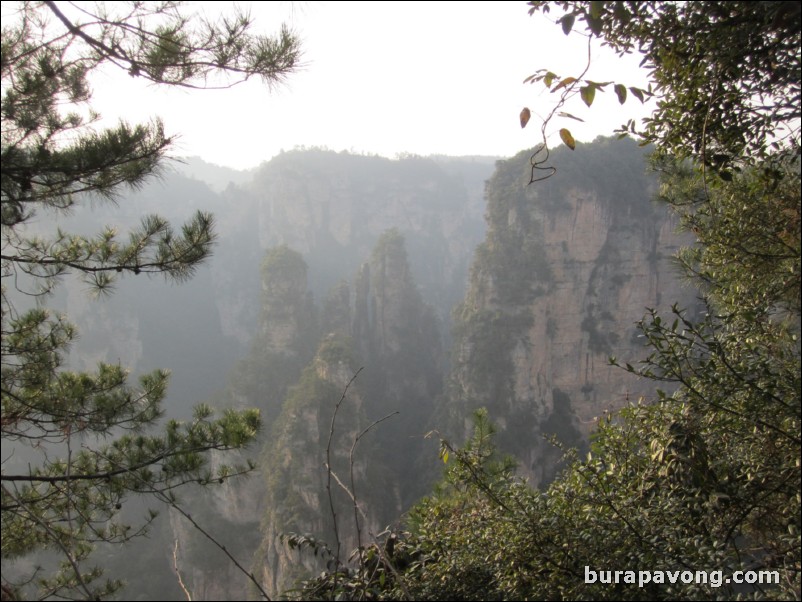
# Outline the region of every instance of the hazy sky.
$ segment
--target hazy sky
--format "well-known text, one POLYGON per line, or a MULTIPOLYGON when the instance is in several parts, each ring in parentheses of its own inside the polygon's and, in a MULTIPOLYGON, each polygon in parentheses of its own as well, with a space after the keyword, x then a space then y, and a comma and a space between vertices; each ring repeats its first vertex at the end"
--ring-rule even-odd
MULTIPOLYGON (((250 6, 260 31, 272 31, 284 20, 303 38, 304 66, 279 89, 270 91, 258 79, 230 90, 197 92, 159 89, 125 74, 105 75, 95 80, 95 105, 105 117, 121 116, 135 122, 158 115, 164 119, 168 132, 181 135, 173 154, 200 156, 213 163, 240 168, 252 167, 280 152, 299 146, 324 146, 334 150, 374 153, 391 157, 399 153, 509 156, 538 142, 539 114, 547 114, 556 98, 540 84, 523 84, 523 79, 543 66, 563 76, 579 74, 588 55, 585 39, 575 34, 568 37, 541 15, 529 17, 526 2, 260 2, 250 6), (522 131, 517 117, 525 105, 536 113, 528 127, 522 131)), ((588 120, 587 125, 562 119, 549 128, 551 144, 558 145, 557 129, 568 126, 578 140, 590 140, 600 134, 607 134, 630 117, 644 112, 634 98, 621 108, 612 90, 598 96, 591 110, 577 100, 568 110, 588 120)), ((644 83, 635 58, 619 59, 595 43, 590 78, 600 81, 614 79, 631 86, 644 83)), ((194 3, 206 12, 230 3, 194 3)))

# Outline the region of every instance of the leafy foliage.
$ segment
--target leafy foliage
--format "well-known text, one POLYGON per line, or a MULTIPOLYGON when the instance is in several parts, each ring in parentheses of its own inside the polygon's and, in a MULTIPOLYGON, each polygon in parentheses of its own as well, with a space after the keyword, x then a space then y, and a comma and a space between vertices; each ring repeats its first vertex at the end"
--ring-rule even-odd
POLYGON ((530 14, 562 11, 556 20, 566 35, 583 29, 589 39, 598 38, 620 55, 638 53, 643 56, 642 65, 648 71, 650 83, 647 89, 627 87, 622 83, 591 81, 583 76, 565 79, 543 68, 525 81, 543 83, 554 91, 561 85, 565 89, 556 108, 561 108, 577 91, 588 106, 592 104, 595 92, 612 85, 620 103, 627 102, 627 90, 642 102, 649 96, 657 100, 656 108, 640 130, 632 120, 622 128, 655 144, 661 152, 681 158, 693 157, 702 164, 722 174, 763 162, 780 152, 799 157, 800 81, 800 45, 801 17, 797 6, 787 2, 682 2, 595 2, 577 1, 543 2, 530 2, 530 14))
POLYGON ((18 595, 4 562, 46 548, 54 549, 65 561, 54 575, 33 574, 42 596, 99 598, 116 590, 118 582, 99 583, 100 569, 83 567, 96 541, 123 542, 144 531, 114 521, 124 499, 132 493, 145 493, 174 504, 173 489, 190 482, 208 484, 242 472, 247 467, 207 467, 207 451, 240 448, 254 439, 260 420, 258 410, 228 411, 216 419, 208 407, 199 406, 191 423, 168 422, 160 435, 147 434, 160 418, 169 375, 161 370, 142 377, 138 387, 128 385, 126 369, 102 363, 95 372, 79 373, 65 369, 67 351, 77 332, 65 319, 46 310, 41 302, 67 273, 79 274, 95 291, 108 291, 120 274, 159 274, 182 281, 209 255, 214 240, 213 219, 199 212, 177 232, 159 216, 147 216, 125 239, 110 227, 91 237, 60 231, 47 235, 34 218, 65 213, 90 197, 115 201, 125 188, 138 187, 155 174, 172 142, 159 121, 135 126, 125 123, 100 131, 91 126, 99 117, 91 108, 90 73, 109 63, 154 83, 197 88, 234 84, 257 74, 270 84, 280 81, 295 67, 300 53, 297 39, 285 29, 274 38, 250 34, 251 20, 242 13, 214 24, 187 16, 176 2, 75 6, 49 2, 20 4, 14 19, 2 29, 2 213, 2 419, 4 451, 2 482, 3 597, 18 595), (25 311, 22 294, 37 296, 40 305, 25 311), (25 457, 20 463, 12 457, 17 451, 25 457))
MULTIPOLYGON (((732 599, 738 595, 774 599, 793 599, 797 590, 799 505, 788 504, 788 494, 798 490, 798 482, 789 474, 769 476, 775 471, 755 464, 748 482, 733 472, 735 444, 729 436, 710 438, 723 425, 699 420, 690 404, 663 403, 625 408, 615 422, 609 414, 600 422, 591 453, 581 461, 571 452, 572 466, 543 493, 514 478, 510 462, 497 458, 492 441, 493 430, 482 411, 475 416, 475 433, 463 449, 455 449, 443 440, 441 456, 449 465, 442 485, 410 512, 406 531, 384 533, 384 541, 371 546, 373 561, 340 571, 335 579, 331 571, 305 583, 300 591, 302 598, 335 599, 344 595, 374 599, 476 600, 481 599, 597 599, 601 600, 680 599, 732 599), (744 589, 729 579, 737 570, 777 571, 778 580, 744 589), (588 572, 622 571, 619 582, 587 578, 588 572), (676 578, 683 573, 691 580, 676 578)), ((739 459, 748 461, 765 442, 746 442, 739 459)), ((714 417, 731 423, 727 414, 714 417)))

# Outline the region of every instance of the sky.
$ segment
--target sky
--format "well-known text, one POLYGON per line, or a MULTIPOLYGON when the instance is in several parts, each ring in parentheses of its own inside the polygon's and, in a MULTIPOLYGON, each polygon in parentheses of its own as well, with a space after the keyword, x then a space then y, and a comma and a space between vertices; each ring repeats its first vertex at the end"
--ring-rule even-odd
MULTIPOLYGON (((284 21, 303 39, 303 67, 289 77, 286 83, 271 91, 257 79, 227 90, 188 91, 154 86, 120 72, 106 72, 93 79, 93 106, 108 120, 122 118, 135 123, 161 116, 168 132, 179 136, 173 155, 198 156, 210 162, 239 169, 252 168, 282 151, 300 147, 318 147, 393 157, 403 153, 510 156, 539 142, 540 118, 552 109, 556 98, 541 84, 523 84, 523 79, 544 67, 562 76, 578 75, 587 60, 586 39, 576 34, 565 36, 560 27, 539 14, 530 18, 526 2, 313 2, 239 2, 254 15, 258 32, 273 32, 284 21), (520 127, 519 114, 525 105, 534 113, 526 130, 520 127)), ((589 141, 599 135, 607 135, 631 117, 643 116, 645 110, 634 98, 621 107, 611 90, 598 96, 590 110, 577 98, 567 110, 587 122, 560 119, 549 124, 549 144, 559 145, 558 129, 567 126, 578 140, 589 141)), ((594 43, 590 79, 644 85, 635 57, 619 58, 594 43)), ((232 6, 228 2, 192 2, 189 6, 208 15, 232 6)))

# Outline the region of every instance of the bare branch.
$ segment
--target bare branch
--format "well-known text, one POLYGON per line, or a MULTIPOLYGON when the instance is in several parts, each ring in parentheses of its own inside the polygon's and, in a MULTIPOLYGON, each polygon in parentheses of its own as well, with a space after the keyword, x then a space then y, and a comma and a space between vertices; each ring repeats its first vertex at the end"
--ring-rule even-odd
POLYGON ((184 593, 188 602, 192 602, 192 597, 184 582, 182 577, 180 571, 178 564, 178 556, 179 542, 177 537, 175 541, 173 553, 173 558, 174 570, 177 576, 178 581, 180 587, 184 593))
POLYGON ((336 564, 335 577, 341 564, 340 556, 341 544, 337 522, 337 517, 335 509, 331 486, 331 480, 333 472, 331 468, 331 448, 335 430, 335 423, 337 414, 347 394, 349 388, 364 368, 360 367, 347 383, 339 400, 335 406, 331 421, 329 436, 326 448, 327 491, 335 538, 336 549, 335 560, 336 564))

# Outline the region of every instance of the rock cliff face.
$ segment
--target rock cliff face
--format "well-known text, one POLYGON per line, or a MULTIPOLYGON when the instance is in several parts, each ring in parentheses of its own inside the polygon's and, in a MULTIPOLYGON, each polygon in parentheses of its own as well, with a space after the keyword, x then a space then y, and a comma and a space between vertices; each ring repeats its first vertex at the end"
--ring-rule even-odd
MULTIPOLYGON (((299 380, 305 367, 314 357, 319 335, 317 313, 308 290, 307 265, 300 254, 283 245, 266 252, 261 269, 261 309, 253 333, 250 352, 234 366, 227 386, 214 402, 219 407, 259 407, 267 431, 262 437, 266 452, 261 454, 256 450, 225 454, 225 462, 244 465, 249 459, 259 465, 259 471, 246 479, 234 479, 207 491, 202 499, 191 504, 192 515, 214 531, 216 538, 247 566, 263 542, 260 525, 268 511, 281 513, 287 507, 298 510, 297 501, 284 499, 279 490, 266 490, 264 471, 281 481, 275 474, 285 475, 290 468, 278 460, 293 459, 292 470, 295 486, 311 493, 316 491, 303 476, 307 468, 312 479, 312 469, 303 462, 317 462, 319 456, 309 450, 317 450, 318 438, 312 439, 309 431, 311 422, 317 421, 317 404, 324 400, 309 398, 311 389, 301 387, 294 395, 288 392, 299 380), (307 449, 296 459, 293 453, 305 445, 307 449)), ((208 542, 178 516, 172 518, 170 527, 181 551, 179 561, 187 588, 195 599, 245 599, 253 589, 247 578, 222 556, 215 562, 198 556, 199 550, 209 551, 208 542)), ((321 360, 315 373, 320 382, 337 381, 321 360)), ((274 548, 269 548, 271 562, 279 569, 274 548)), ((212 464, 220 463, 220 456, 213 455, 212 464)), ((311 517, 316 507, 307 509, 311 517)))
MULTIPOLYGON (((357 369, 350 355, 350 342, 337 335, 332 335, 323 341, 312 363, 305 370, 298 384, 292 388, 272 429, 271 441, 266 445, 263 462, 266 485, 265 498, 266 506, 261 525, 261 544, 254 560, 254 570, 272 597, 291 587, 297 579, 319 572, 330 558, 324 554, 313 554, 306 550, 292 550, 282 539, 282 535, 294 533, 314 537, 328 545, 334 555, 344 561, 357 544, 353 505, 338 483, 338 479, 351 489, 351 474, 355 481, 364 482, 367 468, 364 459, 349 466, 349 452, 353 441, 366 426, 363 394, 358 385, 350 386, 346 397, 343 392, 357 369), (330 462, 333 473, 330 479, 325 468, 330 462)), ((377 522, 364 496, 362 502, 368 516, 359 516, 361 529, 376 532, 377 522)))
POLYGON ((582 442, 604 410, 613 410, 655 392, 652 383, 635 380, 622 370, 608 365, 610 355, 633 363, 643 356, 635 323, 648 308, 677 302, 688 307, 694 305, 693 292, 682 288, 669 260, 682 241, 667 210, 650 202, 656 184, 645 174, 642 150, 629 141, 604 141, 578 148, 575 153, 559 152, 552 155, 559 172, 548 180, 529 185, 528 152, 501 163, 487 187, 488 236, 476 252, 467 299, 456 309, 454 364, 446 406, 457 433, 465 427, 463 421, 473 408, 485 406, 500 428, 499 443, 521 461, 521 469, 535 484, 551 478, 558 453, 543 437, 552 434, 571 446, 582 442))
POLYGON ((287 532, 305 533, 327 543, 333 550, 339 540, 341 561, 361 543, 368 543, 365 537, 395 520, 429 484, 414 470, 424 442, 425 426, 433 411, 433 401, 441 391, 440 340, 433 311, 423 302, 411 274, 402 236, 394 229, 381 236, 368 261, 359 269, 352 286, 343 281, 334 287, 325 301, 320 322, 321 342, 317 352, 284 402, 263 453, 265 514, 261 523, 262 543, 255 557, 255 566, 274 595, 293 585, 297 578, 310 575, 320 568, 320 557, 290 550, 280 537, 287 532), (356 492, 362 512, 358 531, 352 502, 341 484, 356 492), (330 481, 325 467, 330 457, 333 471, 330 481), (340 398, 335 424, 331 421, 340 398), (358 378, 348 386, 361 367, 358 378))
MULTIPOLYGON (((190 407, 221 388, 236 359, 248 354, 260 319, 262 295, 259 267, 266 250, 285 244, 302 255, 307 265, 308 293, 320 302, 338 282, 352 280, 384 231, 396 227, 407 243, 409 266, 423 299, 431 305, 439 319, 441 336, 447 336, 450 309, 463 297, 471 253, 483 236, 483 184, 493 171, 493 158, 405 158, 396 160, 318 150, 286 152, 246 175, 192 162, 190 172, 208 179, 214 191, 202 182, 173 172, 135 192, 114 207, 98 204, 79 211, 61 224, 69 231, 95 232, 110 224, 123 231, 137 225, 142 214, 161 214, 179 228, 197 209, 213 213, 219 238, 211 258, 189 282, 167 287, 161 279, 130 278, 121 280, 115 295, 90 302, 80 282, 69 283, 55 301, 79 327, 81 337, 74 349, 75 366, 92 367, 97 360, 123 363, 135 373, 159 367, 173 371, 170 410, 183 417, 190 407)), ((281 335, 276 328, 274 349, 279 348, 281 335)))
MULTIPOLYGON (((189 288, 171 289, 158 283, 145 294, 123 292, 124 318, 84 308, 100 323, 117 322, 127 335, 121 350, 88 331, 86 357, 138 361, 156 356, 155 365, 181 371, 167 360, 184 357, 196 374, 192 383, 204 393, 186 396, 196 403, 225 384, 219 373, 234 364, 231 340, 244 358, 233 366, 226 389, 212 400, 219 406, 259 406, 266 424, 259 472, 246 481, 226 484, 187 506, 196 517, 216 526, 222 542, 237 541, 239 558, 254 557, 253 570, 274 595, 317 566, 312 554, 289 550, 279 536, 294 530, 335 543, 324 464, 334 406, 354 373, 364 366, 338 415, 331 453, 336 474, 347 481, 350 470, 348 455, 357 433, 398 410, 360 439, 353 473, 364 513, 363 533, 385 527, 428 489, 438 460, 423 434, 435 428, 459 442, 467 435, 470 410, 484 406, 499 427, 499 446, 516 456, 534 485, 552 477, 559 454, 543 438, 551 434, 569 445, 583 445, 597 415, 653 393, 653 387, 607 365, 609 355, 634 364, 643 354, 634 325, 648 307, 694 304, 693 291, 680 287, 669 258, 682 242, 667 211, 650 201, 656 183, 646 175, 642 149, 629 142, 602 141, 551 155, 559 173, 547 180, 529 186, 528 152, 498 163, 482 201, 483 182, 493 171, 488 159, 385 159, 319 151, 287 152, 256 170, 252 183, 200 195, 219 217, 220 243, 209 266, 189 288), (443 343, 455 305, 451 365, 444 392, 443 343), (163 291, 181 291, 181 307, 171 307, 163 291), (216 350, 209 360, 196 360, 199 349, 216 350), (194 345, 185 351, 176 346, 188 337, 194 345)), ((211 561, 205 541, 175 519, 168 541, 179 540, 178 562, 195 599, 242 599, 249 592, 247 582, 221 557, 211 561)), ((343 558, 357 545, 351 502, 335 482, 333 495, 343 558)), ((182 183, 187 192, 200 194, 197 184, 182 183)), ((146 198, 158 210, 157 194, 146 198)))
MULTIPOLYGON (((334 472, 344 482, 350 477, 349 451, 357 435, 376 420, 399 411, 360 439, 354 462, 354 482, 365 516, 360 519, 363 535, 391 523, 429 488, 437 466, 435 450, 426 448, 425 433, 435 427, 460 442, 467 434, 470 411, 484 405, 500 428, 498 444, 518 458, 522 472, 536 485, 553 477, 560 454, 544 437, 552 434, 567 445, 584 445, 598 415, 654 393, 651 383, 639 382, 607 363, 610 356, 636 363, 642 353, 635 324, 647 307, 694 304, 693 294, 675 278, 670 259, 681 241, 670 213, 651 202, 656 183, 646 174, 643 151, 632 143, 602 140, 571 153, 554 153, 557 176, 528 186, 528 152, 501 163, 486 187, 486 238, 475 251, 467 293, 454 311, 452 367, 445 392, 440 343, 444 320, 426 302, 426 291, 445 297, 448 286, 435 280, 449 269, 433 249, 461 248, 443 233, 460 212, 455 206, 426 237, 423 221, 409 235, 396 228, 373 234, 386 218, 369 197, 392 213, 404 204, 404 194, 383 194, 376 181, 344 166, 340 175, 316 162, 316 156, 284 157, 301 172, 269 165, 262 174, 259 215, 269 215, 260 228, 261 244, 279 243, 263 261, 261 311, 250 354, 235 369, 227 403, 262 406, 270 426, 261 458, 262 478, 249 481, 240 491, 223 489, 215 500, 231 531, 257 533, 253 568, 273 596, 321 568, 320 557, 290 549, 280 535, 292 532, 310 535, 333 546, 339 538, 342 558, 358 544, 351 501, 334 480, 331 491, 339 528, 335 537, 325 466, 328 446, 334 472), (328 444, 335 403, 358 368, 364 367, 338 414, 332 445, 328 444), (326 266, 329 288, 321 293, 321 265, 326 266), (364 217, 363 230, 340 213, 364 217), (240 494, 259 501, 248 507, 235 501, 240 494), (416 251, 410 239, 427 242, 416 251), (332 191, 320 182, 334 178, 332 191), (418 279, 430 278, 428 289, 418 279)), ((229 575, 211 571, 196 575, 198 589, 212 590, 229 575)))
MULTIPOLYGON (((321 570, 321 556, 290 549, 281 537, 289 532, 313 536, 333 548, 339 539, 342 562, 359 543, 352 502, 339 483, 356 490, 363 513, 359 519, 363 537, 393 522, 430 484, 417 469, 427 425, 442 386, 441 333, 433 309, 424 302, 413 277, 401 234, 395 228, 384 233, 352 279, 335 285, 318 308, 308 291, 307 264, 300 254, 284 245, 268 250, 262 266, 261 314, 249 354, 236 365, 230 383, 217 405, 261 407, 267 429, 259 462, 261 477, 222 486, 205 499, 206 509, 193 508, 229 533, 238 533, 237 556, 254 556, 253 567, 273 596, 294 585, 295 580, 321 570), (360 367, 359 377, 349 386, 332 430, 332 420, 337 402, 360 367), (330 482, 325 467, 330 459, 334 471, 330 482)), ((194 592, 215 592, 218 583, 229 583, 232 592, 247 593, 247 583, 224 564, 190 572, 191 561, 183 561, 194 592)), ((182 549, 196 549, 198 536, 172 525, 182 549)))
POLYGON ((428 483, 418 464, 419 457, 434 409, 434 402, 442 390, 443 363, 439 323, 432 307, 424 302, 413 277, 407 257, 404 239, 396 229, 385 232, 379 239, 368 262, 363 265, 355 281, 355 299, 352 337, 365 370, 364 379, 373 420, 392 414, 392 419, 383 424, 376 435, 383 441, 375 452, 394 485, 393 507, 387 507, 383 515, 389 522, 427 491, 428 483))
POLYGON ((411 269, 425 299, 446 318, 450 309, 463 295, 470 255, 482 236, 483 183, 493 170, 493 160, 485 158, 438 159, 411 157, 396 160, 316 150, 283 153, 258 169, 248 193, 255 199, 251 224, 258 224, 259 245, 264 249, 283 244, 301 253, 309 265, 311 289, 319 298, 340 280, 351 278, 385 231, 396 228, 406 240, 411 269))

